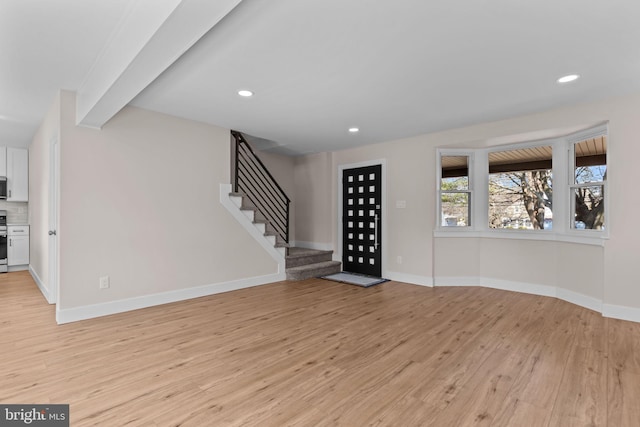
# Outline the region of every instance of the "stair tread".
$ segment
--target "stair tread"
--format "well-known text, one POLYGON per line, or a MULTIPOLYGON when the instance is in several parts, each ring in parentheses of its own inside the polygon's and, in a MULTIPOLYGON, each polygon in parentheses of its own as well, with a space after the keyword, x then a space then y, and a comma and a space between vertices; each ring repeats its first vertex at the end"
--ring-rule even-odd
POLYGON ((341 262, 337 261, 324 261, 326 262, 321 262, 292 267, 286 269, 286 274, 287 280, 304 280, 315 277, 322 277, 327 275, 336 273, 341 271, 342 267, 341 262))
POLYGON ((289 244, 279 239, 279 234, 274 231, 269 229, 270 223, 268 219, 260 217, 262 216, 259 209, 255 206, 254 207, 248 199, 247 201, 247 194, 240 192, 230 192, 229 195, 231 197, 240 197, 243 199, 241 204, 239 208, 241 211, 254 212, 253 221, 252 219, 253 224, 265 224, 265 230, 263 234, 265 237, 269 237, 273 236, 276 237, 276 241, 273 246, 276 248, 290 248, 289 244))
POLYGON ((304 257, 308 257, 323 254, 333 253, 333 250, 318 250, 305 248, 295 247, 291 247, 289 254, 287 258, 291 259, 304 257))
POLYGON ((320 250, 297 247, 290 247, 286 259, 286 268, 288 269, 310 264, 315 264, 325 262, 332 261, 332 257, 333 251, 329 250, 320 250))
POLYGON ((327 261, 323 262, 303 265, 302 266, 292 267, 285 269, 289 272, 296 272, 310 270, 318 269, 326 267, 331 267, 342 263, 339 261, 327 261))

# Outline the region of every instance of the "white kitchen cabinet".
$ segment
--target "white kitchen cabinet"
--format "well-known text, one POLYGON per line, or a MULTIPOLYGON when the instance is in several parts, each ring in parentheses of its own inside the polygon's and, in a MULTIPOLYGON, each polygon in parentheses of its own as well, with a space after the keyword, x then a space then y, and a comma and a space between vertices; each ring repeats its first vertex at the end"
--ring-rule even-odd
POLYGON ((28 150, 20 148, 8 147, 6 149, 6 165, 7 187, 7 201, 25 202, 28 201, 28 150))
POLYGON ((29 252, 29 226, 23 225, 20 226, 16 225, 10 225, 8 228, 7 258, 8 266, 28 265, 30 261, 29 252))
POLYGON ((0 146, 0 176, 2 176, 6 177, 7 175, 7 147, 3 146, 0 146))

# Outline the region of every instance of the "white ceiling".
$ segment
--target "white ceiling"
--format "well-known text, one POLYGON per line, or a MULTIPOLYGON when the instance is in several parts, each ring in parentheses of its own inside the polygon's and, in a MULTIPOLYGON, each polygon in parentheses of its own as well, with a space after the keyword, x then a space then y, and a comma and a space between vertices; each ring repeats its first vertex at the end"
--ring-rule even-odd
POLYGON ((128 0, 111 0, 107 1, 83 0, 0 0, 0 145, 21 146, 29 145, 44 115, 52 104, 58 89, 76 90, 81 84, 125 10, 128 0))
MULTIPOLYGON (((333 150, 511 117, 569 104, 640 91, 640 2, 629 0, 477 0, 464 2, 411 0, 382 1, 362 0, 228 0, 229 15, 210 24, 212 29, 157 78, 130 102, 136 106, 239 130, 260 138, 261 146, 285 155, 333 150), (583 78, 567 85, 556 84, 556 78, 575 72, 583 78), (239 98, 236 90, 247 88, 256 93, 251 99, 239 98), (348 134, 348 127, 359 126, 359 134, 348 134)), ((154 2, 141 0, 1 0, 0 5, 0 94, 0 145, 28 145, 57 89, 79 90, 100 53, 108 46, 131 3, 154 8, 154 2)), ((195 8, 207 0, 172 0, 195 8)), ((174 19, 172 34, 178 35, 174 19)))

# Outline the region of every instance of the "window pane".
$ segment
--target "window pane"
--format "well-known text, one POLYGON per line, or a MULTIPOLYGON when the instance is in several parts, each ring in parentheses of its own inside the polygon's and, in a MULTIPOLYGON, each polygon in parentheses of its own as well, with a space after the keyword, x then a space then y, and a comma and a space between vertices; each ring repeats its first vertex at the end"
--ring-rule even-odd
POLYGON ((575 144, 575 183, 578 184, 596 182, 602 182, 606 180, 606 173, 607 169, 606 164, 607 140, 606 136, 595 137, 575 144))
POLYGON ((489 227, 505 229, 552 229, 552 146, 539 146, 535 147, 489 153, 489 227))
POLYGON ((467 192, 447 192, 441 194, 441 225, 447 227, 461 227, 470 225, 469 218, 469 204, 470 194, 467 192))
POLYGON ((574 210, 574 229, 586 229, 603 230, 605 217, 604 206, 604 185, 593 186, 574 188, 573 192, 575 197, 574 210))
POLYGON ((468 190, 469 188, 468 166, 469 156, 441 156, 441 163, 442 168, 441 175, 441 190, 468 190))

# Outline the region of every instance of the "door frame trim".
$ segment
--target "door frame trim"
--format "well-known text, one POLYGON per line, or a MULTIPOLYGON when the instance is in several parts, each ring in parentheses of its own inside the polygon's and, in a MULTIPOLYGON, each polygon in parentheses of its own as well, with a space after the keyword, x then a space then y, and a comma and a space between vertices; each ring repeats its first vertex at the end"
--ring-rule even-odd
POLYGON ((388 245, 387 218, 387 175, 386 166, 387 162, 385 158, 366 161, 356 163, 342 164, 338 165, 338 178, 337 185, 338 189, 337 212, 337 226, 338 238, 336 251, 338 260, 342 261, 343 256, 342 252, 343 244, 343 227, 342 223, 343 205, 343 184, 342 182, 344 170, 377 165, 381 165, 381 207, 382 219, 381 223, 382 231, 381 235, 382 239, 381 268, 381 273, 382 277, 386 277, 387 273, 387 249, 388 245))
MULTIPOLYGON (((60 203, 60 137, 57 135, 49 140, 49 175, 48 189, 49 194, 48 205, 47 231, 52 229, 59 233, 60 203)), ((48 266, 48 275, 47 279, 50 297, 50 303, 56 304, 56 314, 59 310, 60 292, 60 255, 59 234, 53 238, 55 246, 52 249, 51 239, 50 235, 47 240, 48 266)))

